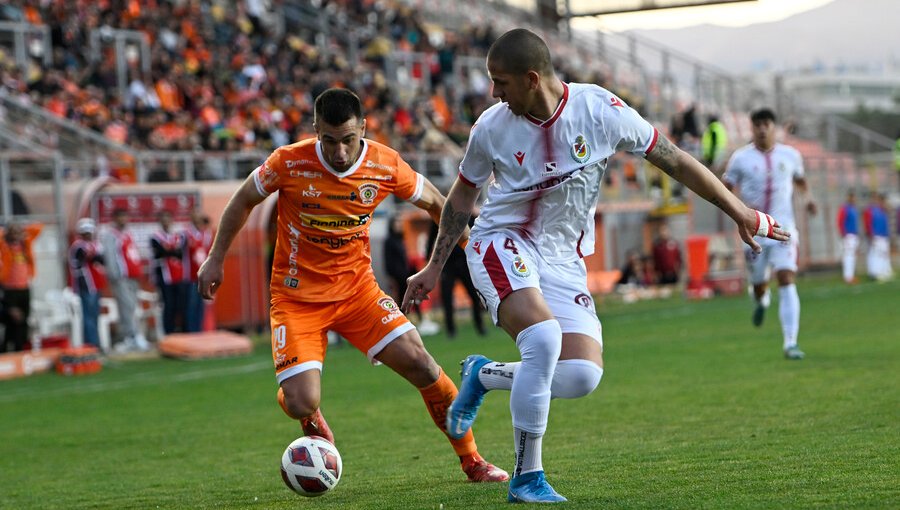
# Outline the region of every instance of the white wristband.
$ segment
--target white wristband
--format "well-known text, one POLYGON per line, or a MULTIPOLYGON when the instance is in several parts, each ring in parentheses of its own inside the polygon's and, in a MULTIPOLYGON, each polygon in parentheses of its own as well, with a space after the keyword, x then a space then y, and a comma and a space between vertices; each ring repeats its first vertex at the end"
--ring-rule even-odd
POLYGON ((774 231, 775 220, 769 215, 756 210, 757 220, 757 225, 756 236, 771 238, 774 231))

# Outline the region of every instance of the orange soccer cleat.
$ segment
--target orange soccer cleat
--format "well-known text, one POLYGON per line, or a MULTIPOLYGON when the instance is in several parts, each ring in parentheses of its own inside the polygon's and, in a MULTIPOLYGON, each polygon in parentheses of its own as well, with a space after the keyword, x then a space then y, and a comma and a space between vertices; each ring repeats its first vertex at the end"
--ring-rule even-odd
POLYGON ((505 471, 488 462, 476 452, 470 455, 460 457, 462 470, 464 471, 471 482, 503 482, 509 480, 509 474, 505 471))
POLYGON ((323 416, 320 409, 317 409, 313 415, 299 419, 302 429, 305 436, 318 436, 324 438, 334 445, 334 436, 323 416))

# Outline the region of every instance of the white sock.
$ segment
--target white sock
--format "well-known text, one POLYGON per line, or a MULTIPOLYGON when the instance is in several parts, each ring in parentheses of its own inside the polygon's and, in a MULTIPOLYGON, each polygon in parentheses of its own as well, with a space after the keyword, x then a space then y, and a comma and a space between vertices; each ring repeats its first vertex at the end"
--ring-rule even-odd
POLYGON ((516 453, 515 473, 520 473, 525 465, 530 469, 541 466, 541 438, 546 429, 549 412, 551 392, 550 388, 557 361, 560 353, 562 334, 559 323, 555 320, 548 320, 533 325, 520 332, 516 340, 522 358, 512 382, 510 394, 510 405, 513 427, 516 432, 514 448, 516 453))
POLYGON ((561 347, 561 330, 557 320, 548 320, 533 325, 520 332, 516 340, 522 358, 511 387, 510 404, 513 426, 532 433, 543 434, 546 428, 551 393, 550 388, 561 347))
POLYGON ((791 284, 785 286, 779 287, 779 316, 782 327, 784 339, 784 349, 788 349, 796 346, 799 329, 800 305, 799 298, 795 284, 791 284))
POLYGON ((754 298, 758 304, 767 309, 770 305, 771 297, 771 293, 769 288, 767 288, 762 296, 758 298, 754 298))
MULTIPOLYGON (((581 359, 558 360, 551 384, 551 399, 561 398, 568 399, 579 398, 590 394, 599 384, 604 370, 592 361, 581 359)), ((479 372, 479 380, 487 390, 510 390, 516 372, 521 363, 518 362, 489 362, 483 366, 479 372)))
POLYGON ((514 442, 516 449, 516 463, 513 475, 515 477, 526 473, 543 470, 541 454, 542 446, 542 434, 534 434, 514 427, 514 442))

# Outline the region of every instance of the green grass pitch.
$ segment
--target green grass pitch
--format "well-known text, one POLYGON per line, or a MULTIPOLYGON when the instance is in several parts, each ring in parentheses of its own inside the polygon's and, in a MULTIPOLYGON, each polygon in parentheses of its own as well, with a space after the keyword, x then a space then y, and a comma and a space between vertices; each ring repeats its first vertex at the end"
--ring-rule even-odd
MULTIPOLYGON (((627 305, 597 301, 604 328, 606 373, 597 391, 582 400, 554 400, 544 447, 544 466, 551 484, 570 500, 563 508, 705 509, 900 508, 900 282, 847 286, 831 278, 809 278, 799 280, 802 307, 801 344, 808 358, 800 362, 782 359, 776 299, 761 330, 750 326, 751 303, 745 296, 690 303, 680 298, 627 305)), ((206 361, 153 360, 109 363, 99 375, 66 378, 53 373, 0 383, 0 509, 440 509, 506 508, 506 484, 467 484, 450 447, 431 422, 415 389, 384 367, 371 367, 362 355, 345 345, 330 349, 323 378, 323 410, 337 438, 345 469, 335 491, 317 499, 303 499, 283 486, 278 467, 282 451, 300 432, 297 424, 283 415, 275 400, 276 387, 266 339, 250 357, 206 361)), ((453 379, 458 381, 458 361, 474 351, 500 359, 514 359, 515 345, 499 329, 480 339, 466 326, 453 342, 440 335, 426 338, 428 348, 453 379)), ((513 462, 508 393, 489 393, 474 429, 481 453, 507 470, 513 462)))

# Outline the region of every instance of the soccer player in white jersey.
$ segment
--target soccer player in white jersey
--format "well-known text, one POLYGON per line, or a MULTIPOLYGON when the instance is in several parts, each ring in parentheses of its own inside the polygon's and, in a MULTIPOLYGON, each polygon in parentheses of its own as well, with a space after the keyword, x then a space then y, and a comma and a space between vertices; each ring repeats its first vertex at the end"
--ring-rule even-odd
POLYGON ((752 321, 755 326, 761 326, 770 300, 768 285, 770 270, 774 270, 779 286, 779 313, 783 334, 783 351, 786 359, 801 360, 805 354, 798 348, 797 338, 799 330, 800 302, 795 283, 795 274, 797 270, 797 235, 793 205, 793 191, 795 187, 803 193, 803 199, 810 214, 815 214, 816 206, 810 195, 805 179, 802 158, 797 150, 787 145, 776 142, 776 118, 772 109, 764 108, 753 112, 751 116, 753 139, 751 143, 735 151, 728 163, 722 179, 730 190, 737 190, 747 205, 777 218, 782 228, 792 233, 790 239, 784 241, 767 239, 759 241, 763 251, 758 254, 747 250, 746 255, 755 305, 752 321))
POLYGON ((501 101, 484 112, 473 127, 466 152, 444 208, 438 236, 429 264, 410 279, 403 307, 426 298, 438 280, 444 263, 465 228, 482 186, 490 187, 466 248, 469 270, 493 318, 516 342, 522 361, 513 363, 495 363, 479 355, 464 360, 461 390, 448 411, 448 434, 461 435, 470 429, 485 392, 492 389, 509 389, 516 458, 515 471, 508 490, 509 502, 549 502, 566 501, 545 480, 541 457, 541 440, 546 428, 551 397, 574 398, 589 394, 599 383, 603 370, 601 329, 588 288, 583 258, 594 251, 594 212, 607 159, 619 150, 639 154, 726 212, 737 223, 741 237, 754 249, 760 249, 752 237, 761 233, 780 240, 788 239, 772 218, 746 207, 704 166, 670 142, 615 95, 595 85, 563 83, 554 73, 548 48, 540 37, 524 29, 514 29, 501 36, 488 51, 487 66, 493 85, 493 96, 501 101))

